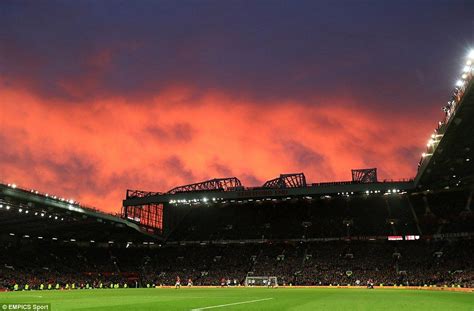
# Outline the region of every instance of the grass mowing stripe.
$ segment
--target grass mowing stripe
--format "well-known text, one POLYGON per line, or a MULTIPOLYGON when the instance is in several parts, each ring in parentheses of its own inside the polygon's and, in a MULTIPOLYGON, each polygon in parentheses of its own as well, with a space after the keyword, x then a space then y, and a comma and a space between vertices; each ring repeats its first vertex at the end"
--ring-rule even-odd
POLYGON ((203 307, 190 310, 193 311, 198 311, 207 309, 211 309, 224 307, 236 305, 252 303, 263 301, 265 301, 273 299, 274 298, 263 298, 265 299, 260 299, 245 301, 219 305, 203 307))

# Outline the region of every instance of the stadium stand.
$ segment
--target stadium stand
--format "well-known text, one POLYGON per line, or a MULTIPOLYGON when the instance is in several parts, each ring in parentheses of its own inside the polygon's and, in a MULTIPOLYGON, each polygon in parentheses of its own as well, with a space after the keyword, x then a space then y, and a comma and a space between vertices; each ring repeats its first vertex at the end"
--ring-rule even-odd
POLYGON ((247 275, 275 275, 281 285, 357 285, 357 280, 363 284, 370 278, 378 284, 422 286, 426 285, 474 287, 474 271, 471 264, 473 242, 469 241, 448 242, 444 241, 425 241, 397 242, 359 241, 355 242, 329 241, 329 242, 228 245, 201 245, 169 246, 155 249, 117 248, 81 248, 76 246, 56 245, 33 245, 19 248, 13 245, 3 246, 0 258, 3 264, 0 270, 2 274, 0 286, 4 288, 13 289, 16 284, 28 284, 33 289, 40 289, 41 283, 45 286, 59 284, 60 288, 69 288, 73 286, 78 288, 93 287, 108 287, 117 284, 121 287, 142 287, 160 285, 173 285, 176 277, 180 276, 183 280, 191 278, 195 285, 219 285, 221 278, 236 280, 240 286, 247 275))
POLYGON ((68 210, 41 204, 27 204, 24 199, 1 197, 0 220, 2 227, 0 261, 0 287, 7 289, 24 288, 26 283, 30 289, 71 288, 149 287, 160 285, 173 285, 177 276, 184 280, 192 278, 194 285, 219 285, 222 278, 231 280, 231 284, 242 285, 246 276, 275 275, 281 285, 362 285, 370 279, 382 285, 453 286, 474 287, 474 272, 470 263, 473 253, 473 215, 469 208, 472 192, 461 190, 447 192, 417 194, 397 193, 390 195, 377 194, 312 198, 295 198, 288 200, 250 202, 246 203, 180 207, 186 214, 166 239, 149 235, 135 224, 113 216, 79 209, 68 210))

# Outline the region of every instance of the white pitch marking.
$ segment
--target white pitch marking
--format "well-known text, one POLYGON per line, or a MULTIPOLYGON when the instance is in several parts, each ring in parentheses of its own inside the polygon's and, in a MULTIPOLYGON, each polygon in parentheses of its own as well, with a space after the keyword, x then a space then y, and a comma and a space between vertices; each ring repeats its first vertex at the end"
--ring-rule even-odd
POLYGON ((273 299, 274 298, 265 298, 263 299, 252 300, 246 301, 238 302, 226 304, 212 306, 204 307, 193 309, 190 311, 198 311, 207 309, 211 309, 224 307, 236 305, 252 303, 263 301, 265 301, 273 299))

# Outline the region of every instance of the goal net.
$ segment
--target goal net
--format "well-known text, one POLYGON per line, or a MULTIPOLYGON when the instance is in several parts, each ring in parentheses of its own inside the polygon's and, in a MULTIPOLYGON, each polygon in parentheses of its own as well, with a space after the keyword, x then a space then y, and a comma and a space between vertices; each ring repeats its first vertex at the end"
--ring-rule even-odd
POLYGON ((278 286, 277 277, 273 276, 247 276, 245 279, 245 286, 259 286, 276 287, 278 286))

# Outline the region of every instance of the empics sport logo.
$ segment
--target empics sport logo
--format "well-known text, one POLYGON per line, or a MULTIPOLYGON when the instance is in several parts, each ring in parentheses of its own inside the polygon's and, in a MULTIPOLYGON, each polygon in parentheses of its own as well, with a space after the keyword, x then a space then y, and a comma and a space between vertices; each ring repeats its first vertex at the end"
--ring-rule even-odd
POLYGON ((50 311, 51 309, 51 305, 47 303, 2 303, 1 306, 1 310, 21 310, 40 311, 50 311))

